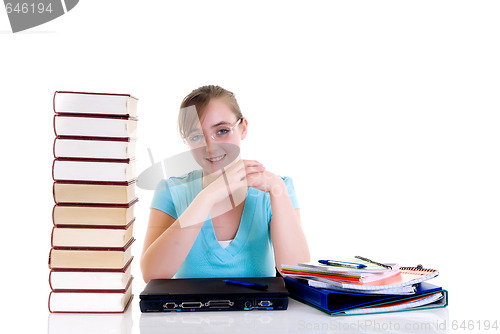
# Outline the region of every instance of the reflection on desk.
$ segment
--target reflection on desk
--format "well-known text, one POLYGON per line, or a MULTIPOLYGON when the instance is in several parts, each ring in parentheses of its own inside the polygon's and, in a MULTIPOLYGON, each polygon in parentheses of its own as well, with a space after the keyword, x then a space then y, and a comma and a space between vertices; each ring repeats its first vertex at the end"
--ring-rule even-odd
POLYGON ((159 333, 167 331, 173 333, 199 333, 202 327, 204 333, 275 333, 288 332, 288 328, 290 313, 284 310, 276 311, 253 310, 251 311, 205 312, 177 312, 168 314, 154 313, 145 313, 141 314, 140 323, 140 334, 146 334, 159 333))
POLYGON ((132 305, 130 305, 125 313, 111 314, 59 313, 50 313, 48 320, 48 334, 88 334, 90 333, 95 334, 107 333, 108 334, 128 334, 132 333, 132 327, 133 323, 132 316, 132 305))
POLYGON ((325 313, 307 305, 290 298, 289 308, 294 316, 289 316, 290 320, 288 326, 290 328, 289 333, 365 333, 386 334, 387 332, 394 333, 448 333, 449 321, 448 308, 443 308, 389 313, 366 315, 340 316, 332 317, 325 313))
MULTIPOLYGON (((290 298, 287 311, 266 311, 262 310, 244 311, 198 312, 141 313, 138 307, 130 307, 124 314, 49 314, 48 329, 49 334, 60 334, 64 333, 85 334, 91 333, 96 334, 106 333, 119 334, 131 334, 133 325, 132 320, 133 312, 140 313, 139 328, 141 334, 172 333, 250 333, 354 333, 358 332, 381 333, 448 333, 449 317, 447 308, 382 314, 332 317, 314 308, 290 298)), ((138 332, 136 326, 134 333, 138 332)))

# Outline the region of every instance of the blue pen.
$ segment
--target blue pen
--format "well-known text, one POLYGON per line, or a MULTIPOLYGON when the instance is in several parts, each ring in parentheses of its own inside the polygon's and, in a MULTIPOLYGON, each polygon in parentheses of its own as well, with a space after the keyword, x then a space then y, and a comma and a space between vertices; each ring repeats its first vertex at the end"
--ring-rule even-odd
POLYGON ((252 289, 263 290, 267 290, 268 286, 265 284, 260 284, 251 282, 247 282, 231 280, 224 280, 225 283, 231 285, 235 285, 244 286, 252 289))
POLYGON ((319 260, 318 262, 322 264, 333 266, 349 268, 357 269, 361 269, 366 267, 366 265, 358 263, 348 262, 332 260, 319 260))

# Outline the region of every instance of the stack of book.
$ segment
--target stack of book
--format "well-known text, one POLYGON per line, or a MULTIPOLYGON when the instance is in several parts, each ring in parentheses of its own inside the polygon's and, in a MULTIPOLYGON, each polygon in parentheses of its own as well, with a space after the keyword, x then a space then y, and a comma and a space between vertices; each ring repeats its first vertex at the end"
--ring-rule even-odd
POLYGON ((426 282, 440 274, 437 270, 418 267, 401 267, 395 263, 379 263, 363 257, 357 256, 339 261, 323 260, 295 265, 282 265, 281 273, 285 276, 285 280, 291 296, 307 303, 333 315, 344 315, 378 313, 442 307, 447 306, 447 291, 426 282))
POLYGON ((49 312, 72 312, 107 313, 124 312, 132 299, 131 248, 133 241, 134 204, 138 201, 135 195, 135 139, 137 123, 137 99, 127 94, 106 94, 57 91, 54 95, 54 128, 56 136, 54 143, 53 183, 53 193, 55 204, 53 210, 53 226, 49 259, 49 283, 52 290, 49 297, 49 312))

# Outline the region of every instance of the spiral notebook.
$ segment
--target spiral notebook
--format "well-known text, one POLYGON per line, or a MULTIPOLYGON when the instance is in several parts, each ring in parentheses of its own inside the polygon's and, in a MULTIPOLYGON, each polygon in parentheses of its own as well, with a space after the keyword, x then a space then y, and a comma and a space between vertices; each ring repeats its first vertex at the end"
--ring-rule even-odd
POLYGON ((391 290, 391 293, 395 293, 396 289, 400 289, 402 294, 411 294, 415 292, 414 285, 433 278, 439 274, 438 270, 413 267, 400 267, 400 273, 380 281, 370 283, 348 282, 337 281, 321 278, 308 279, 308 284, 313 287, 337 290, 344 290, 359 291, 365 293, 385 293, 386 290, 391 290))

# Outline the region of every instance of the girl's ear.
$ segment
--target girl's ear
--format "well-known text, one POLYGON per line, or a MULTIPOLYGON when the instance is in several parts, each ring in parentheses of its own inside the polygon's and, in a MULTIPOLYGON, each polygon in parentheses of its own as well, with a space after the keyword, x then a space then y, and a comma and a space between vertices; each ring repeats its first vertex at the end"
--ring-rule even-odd
POLYGON ((240 125, 241 127, 241 140, 245 139, 247 132, 248 122, 246 118, 243 118, 240 125))

